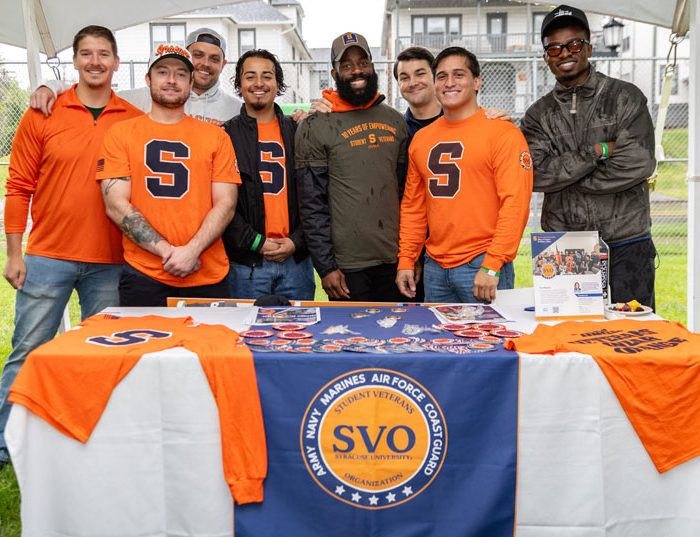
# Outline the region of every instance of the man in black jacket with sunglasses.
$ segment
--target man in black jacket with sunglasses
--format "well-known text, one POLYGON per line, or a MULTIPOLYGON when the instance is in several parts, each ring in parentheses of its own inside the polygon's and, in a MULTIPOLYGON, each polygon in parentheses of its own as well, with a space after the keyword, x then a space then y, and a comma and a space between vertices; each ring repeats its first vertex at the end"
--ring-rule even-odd
POLYGON ((600 74, 589 62, 592 52, 589 26, 585 12, 563 4, 550 12, 543 21, 541 34, 545 61, 557 80, 555 88, 528 109, 520 125, 530 147, 534 168, 534 191, 545 192, 540 225, 546 231, 570 231, 597 230, 610 249, 610 283, 613 302, 637 301, 654 308, 654 262, 656 253, 652 239, 648 180, 655 171, 654 131, 645 96, 632 84, 600 74))

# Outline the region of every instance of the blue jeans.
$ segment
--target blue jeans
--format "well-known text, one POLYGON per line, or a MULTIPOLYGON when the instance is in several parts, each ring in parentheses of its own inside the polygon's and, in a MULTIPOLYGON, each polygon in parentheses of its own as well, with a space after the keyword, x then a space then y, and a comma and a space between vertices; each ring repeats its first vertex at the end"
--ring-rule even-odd
POLYGON ((110 306, 118 306, 118 284, 122 265, 112 264, 87 263, 61 260, 27 254, 24 258, 26 269, 26 277, 23 286, 16 294, 14 326, 12 341, 12 349, 3 368, 0 383, 0 460, 6 460, 8 455, 4 437, 4 431, 11 405, 7 400, 12 383, 29 353, 37 347, 50 340, 56 335, 66 306, 74 288, 78 292, 82 320, 110 306))
MULTIPOLYGON (((472 292, 475 275, 480 269, 486 254, 481 254, 470 261, 459 266, 451 268, 443 268, 435 261, 427 255, 424 267, 425 302, 462 303, 474 303, 481 302, 473 296, 472 292)), ((512 289, 514 285, 514 265, 510 262, 504 264, 501 269, 497 289, 512 289)))
POLYGON ((233 298, 256 299, 261 296, 273 294, 283 296, 290 300, 313 300, 315 295, 315 281, 310 256, 298 263, 291 256, 281 263, 267 260, 263 258, 262 265, 253 267, 237 263, 231 262, 228 278, 233 298))

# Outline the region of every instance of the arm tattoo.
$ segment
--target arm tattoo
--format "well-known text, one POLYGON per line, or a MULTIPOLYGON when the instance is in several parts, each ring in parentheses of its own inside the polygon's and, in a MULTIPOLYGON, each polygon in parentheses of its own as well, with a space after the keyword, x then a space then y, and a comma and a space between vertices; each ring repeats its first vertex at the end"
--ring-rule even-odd
POLYGON ((119 181, 130 181, 130 177, 120 177, 116 178, 112 178, 105 181, 105 184, 103 189, 105 197, 106 196, 107 196, 114 185, 119 181))
POLYGON ((146 219, 137 209, 133 208, 130 214, 126 215, 123 219, 119 227, 128 238, 137 244, 156 244, 164 238, 156 231, 153 228, 146 219))

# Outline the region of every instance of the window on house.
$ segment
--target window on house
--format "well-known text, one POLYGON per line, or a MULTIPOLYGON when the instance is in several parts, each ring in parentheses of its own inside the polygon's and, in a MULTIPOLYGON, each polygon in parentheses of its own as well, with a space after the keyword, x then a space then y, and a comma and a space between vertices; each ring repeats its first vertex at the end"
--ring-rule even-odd
POLYGON ((330 76, 329 71, 325 70, 319 72, 319 89, 322 90, 328 89, 330 86, 330 76))
POLYGON ((413 17, 412 24, 412 31, 413 35, 420 35, 426 33, 424 32, 425 18, 423 17, 413 17))
POLYGON ((185 47, 186 28, 184 23, 171 24, 169 23, 150 24, 151 42, 151 54, 162 44, 176 44, 185 47))
POLYGON ((256 38, 255 29, 239 29, 239 56, 248 51, 256 49, 256 38))
POLYGON ((507 13, 487 13, 487 33, 489 41, 491 45, 492 51, 502 51, 506 50, 507 40, 507 13))
POLYGON ((547 13, 533 13, 532 16, 532 44, 537 45, 541 45, 541 33, 542 23, 547 13))
POLYGON ((416 45, 432 48, 441 48, 450 44, 461 36, 461 15, 430 15, 428 16, 412 16, 412 43, 416 45))
POLYGON ((624 51, 628 51, 630 50, 630 46, 631 40, 630 36, 627 36, 623 38, 622 46, 622 50, 624 51))

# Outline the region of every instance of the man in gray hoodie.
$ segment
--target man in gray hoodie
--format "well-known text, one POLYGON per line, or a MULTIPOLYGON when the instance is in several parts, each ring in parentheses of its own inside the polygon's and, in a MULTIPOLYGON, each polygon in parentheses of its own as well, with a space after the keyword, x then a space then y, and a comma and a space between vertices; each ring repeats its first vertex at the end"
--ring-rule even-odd
POLYGON ((534 190, 544 192, 541 224, 544 231, 568 231, 597 230, 610 249, 610 284, 613 303, 634 300, 654 308, 655 249, 652 239, 648 180, 655 168, 653 127, 645 96, 635 85, 598 73, 588 61, 592 54, 589 25, 585 14, 579 9, 563 5, 550 12, 543 21, 541 34, 545 61, 557 80, 555 88, 528 109, 520 125, 530 147, 534 168, 534 190))

